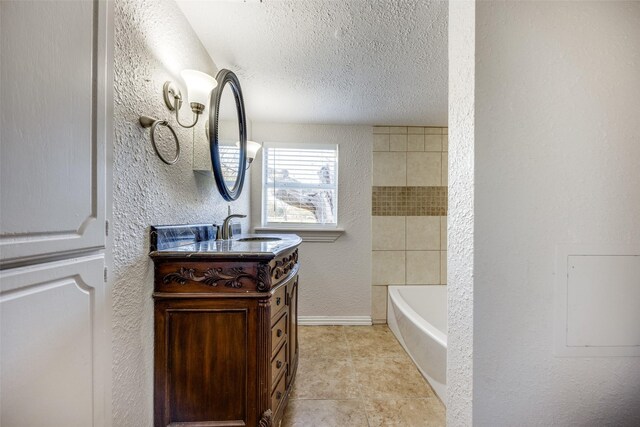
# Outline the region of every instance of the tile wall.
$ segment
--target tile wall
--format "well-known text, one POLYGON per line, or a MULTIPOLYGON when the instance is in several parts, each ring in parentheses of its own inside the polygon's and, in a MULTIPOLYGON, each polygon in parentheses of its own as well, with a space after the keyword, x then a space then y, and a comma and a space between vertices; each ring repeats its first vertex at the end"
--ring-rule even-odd
POLYGON ((372 318, 374 323, 386 323, 387 299, 387 285, 446 285, 446 241, 448 166, 448 129, 439 127, 395 127, 375 126, 373 130, 372 215, 372 318))

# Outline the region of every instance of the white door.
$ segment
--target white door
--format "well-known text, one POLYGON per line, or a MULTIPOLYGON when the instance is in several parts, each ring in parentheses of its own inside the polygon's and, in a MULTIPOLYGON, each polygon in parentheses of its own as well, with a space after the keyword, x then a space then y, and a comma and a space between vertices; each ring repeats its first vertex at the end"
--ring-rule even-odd
POLYGON ((104 258, 102 254, 0 271, 1 289, 0 297, 1 353, 1 406, 0 423, 3 427, 18 426, 48 426, 83 427, 104 425, 104 360, 109 353, 102 342, 105 328, 103 307, 105 303, 103 275, 104 258))
POLYGON ((111 2, 95 0, 10 1, 0 0, 0 421, 1 427, 24 426, 110 426, 110 355, 108 307, 109 301, 105 264, 110 255, 106 250, 107 190, 110 181, 107 177, 106 154, 111 136, 112 95, 111 58, 111 2))
POLYGON ((106 85, 113 86, 105 78, 105 4, 96 0, 56 1, 2 1, 0 5, 0 113, 0 208, 0 252, 3 265, 28 260, 38 260, 51 255, 104 247, 105 211, 105 103, 106 85))

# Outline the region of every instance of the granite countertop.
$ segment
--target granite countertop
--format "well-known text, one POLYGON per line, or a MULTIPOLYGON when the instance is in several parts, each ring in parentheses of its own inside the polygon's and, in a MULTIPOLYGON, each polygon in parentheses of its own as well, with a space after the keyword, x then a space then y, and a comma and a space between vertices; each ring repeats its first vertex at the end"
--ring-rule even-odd
POLYGON ((300 244, 302 240, 299 236, 292 234, 243 234, 234 237, 230 240, 219 241, 215 240, 198 241, 190 243, 181 242, 181 244, 151 251, 150 256, 154 258, 172 257, 209 258, 213 257, 227 259, 236 258, 270 259, 300 244), (240 241, 245 238, 267 238, 280 239, 275 241, 240 241))

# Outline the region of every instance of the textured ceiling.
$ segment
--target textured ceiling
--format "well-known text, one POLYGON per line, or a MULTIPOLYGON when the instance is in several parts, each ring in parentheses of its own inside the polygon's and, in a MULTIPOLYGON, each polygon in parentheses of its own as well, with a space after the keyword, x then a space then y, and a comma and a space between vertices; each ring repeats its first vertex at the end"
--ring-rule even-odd
POLYGON ((409 0, 305 0, 285 1, 265 0, 261 2, 177 0, 179 5, 219 68, 229 68, 237 74, 241 82, 249 120, 297 123, 442 125, 447 124, 447 3, 443 1, 409 0))

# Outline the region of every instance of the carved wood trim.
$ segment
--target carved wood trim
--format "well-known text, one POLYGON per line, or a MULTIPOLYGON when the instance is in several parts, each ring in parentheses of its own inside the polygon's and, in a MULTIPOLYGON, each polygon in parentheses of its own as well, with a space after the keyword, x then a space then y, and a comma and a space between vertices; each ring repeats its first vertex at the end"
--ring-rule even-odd
POLYGON ((266 291, 270 290, 272 285, 271 274, 271 268, 269 264, 259 264, 257 268, 257 274, 256 287, 258 291, 266 291))
POLYGON ((284 257, 280 260, 276 261, 274 266, 271 270, 271 275, 273 279, 277 280, 289 273, 294 267, 298 260, 298 249, 295 249, 293 253, 288 256, 284 257))
POLYGON ((272 412, 270 408, 263 413, 261 418, 258 423, 258 427, 272 427, 272 412))
POLYGON ((202 272, 192 268, 186 268, 182 267, 176 272, 170 273, 164 276, 162 280, 165 285, 172 282, 183 285, 190 281, 198 282, 212 287, 216 287, 221 283, 228 287, 237 289, 243 287, 241 280, 244 278, 256 281, 256 277, 245 272, 243 267, 223 268, 210 268, 202 272))
POLYGON ((257 380, 258 384, 262 384, 258 391, 258 395, 257 410, 262 411, 262 416, 258 423, 258 427, 271 427, 273 423, 273 413, 270 407, 270 397, 272 386, 270 368, 271 353, 270 330, 271 326, 270 317, 270 301, 266 299, 258 301, 258 326, 257 359, 258 363, 257 370, 257 380))

